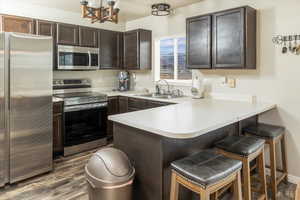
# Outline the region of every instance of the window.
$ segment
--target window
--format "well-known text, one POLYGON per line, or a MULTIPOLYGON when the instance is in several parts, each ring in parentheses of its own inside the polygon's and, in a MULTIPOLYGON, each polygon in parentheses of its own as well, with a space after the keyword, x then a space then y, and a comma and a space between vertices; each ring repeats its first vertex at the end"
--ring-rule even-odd
POLYGON ((187 69, 186 66, 186 41, 185 37, 175 37, 171 38, 168 38, 160 40, 159 40, 158 44, 159 48, 159 63, 157 63, 159 67, 157 67, 159 72, 157 78, 158 79, 163 79, 172 80, 180 82, 182 80, 191 80, 192 76, 191 70, 187 69))

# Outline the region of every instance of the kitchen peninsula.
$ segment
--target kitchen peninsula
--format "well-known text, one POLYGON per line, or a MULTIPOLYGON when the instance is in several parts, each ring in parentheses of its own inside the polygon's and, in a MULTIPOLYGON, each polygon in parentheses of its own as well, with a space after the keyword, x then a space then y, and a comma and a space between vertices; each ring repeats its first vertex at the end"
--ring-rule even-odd
MULTIPOLYGON (((136 169, 136 178, 134 186, 134 199, 153 200, 168 200, 170 187, 170 163, 175 160, 179 159, 200 151, 203 149, 212 147, 215 142, 229 135, 238 135, 243 127, 253 123, 257 123, 258 115, 262 113, 275 108, 275 104, 265 103, 255 103, 207 99, 191 100, 172 105, 140 111, 109 116, 109 119, 114 122, 114 146, 125 152, 131 159, 136 169)), ((183 190, 179 193, 185 197, 191 193, 183 190)))

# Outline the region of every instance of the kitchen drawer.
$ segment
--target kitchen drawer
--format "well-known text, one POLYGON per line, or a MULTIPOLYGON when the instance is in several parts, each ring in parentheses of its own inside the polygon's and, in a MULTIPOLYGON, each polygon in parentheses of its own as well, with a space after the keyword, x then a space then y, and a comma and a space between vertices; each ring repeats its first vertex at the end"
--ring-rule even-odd
POLYGON ((129 98, 128 101, 128 108, 133 109, 139 110, 148 108, 147 104, 147 100, 140 99, 134 98, 129 98))
POLYGON ((149 101, 147 102, 148 106, 147 104, 148 108, 154 108, 163 106, 170 105, 170 103, 165 102, 153 101, 149 101))
POLYGON ((138 108, 129 107, 128 110, 128 112, 131 112, 143 110, 138 108))

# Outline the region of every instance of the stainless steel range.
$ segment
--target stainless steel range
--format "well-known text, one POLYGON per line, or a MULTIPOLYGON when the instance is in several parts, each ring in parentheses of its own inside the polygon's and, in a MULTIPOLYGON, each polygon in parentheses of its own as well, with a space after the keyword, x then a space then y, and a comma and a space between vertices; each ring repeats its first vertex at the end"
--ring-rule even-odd
POLYGON ((107 114, 107 96, 103 94, 91 91, 91 84, 89 80, 85 79, 75 79, 69 80, 57 79, 53 81, 54 97, 61 98, 64 100, 64 155, 66 156, 102 146, 107 144, 106 134, 107 114))

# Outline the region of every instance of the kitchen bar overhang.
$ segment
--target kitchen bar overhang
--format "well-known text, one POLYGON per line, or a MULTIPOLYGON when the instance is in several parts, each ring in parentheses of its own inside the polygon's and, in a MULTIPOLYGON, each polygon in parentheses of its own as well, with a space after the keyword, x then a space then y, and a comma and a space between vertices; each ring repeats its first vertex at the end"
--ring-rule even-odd
MULTIPOLYGON (((175 160, 188 156, 207 148, 211 148, 216 141, 220 140, 229 135, 236 135, 240 134, 242 128, 248 125, 257 123, 259 115, 265 112, 276 108, 276 105, 269 103, 255 103, 206 99, 192 100, 174 105, 123 114, 108 116, 114 123, 114 146, 126 153, 134 164, 136 169, 136 179, 134 185, 134 200, 142 199, 145 200, 169 200, 171 174, 170 163, 175 160)), ((180 194, 182 198, 192 198, 192 193, 181 187, 180 194)))

